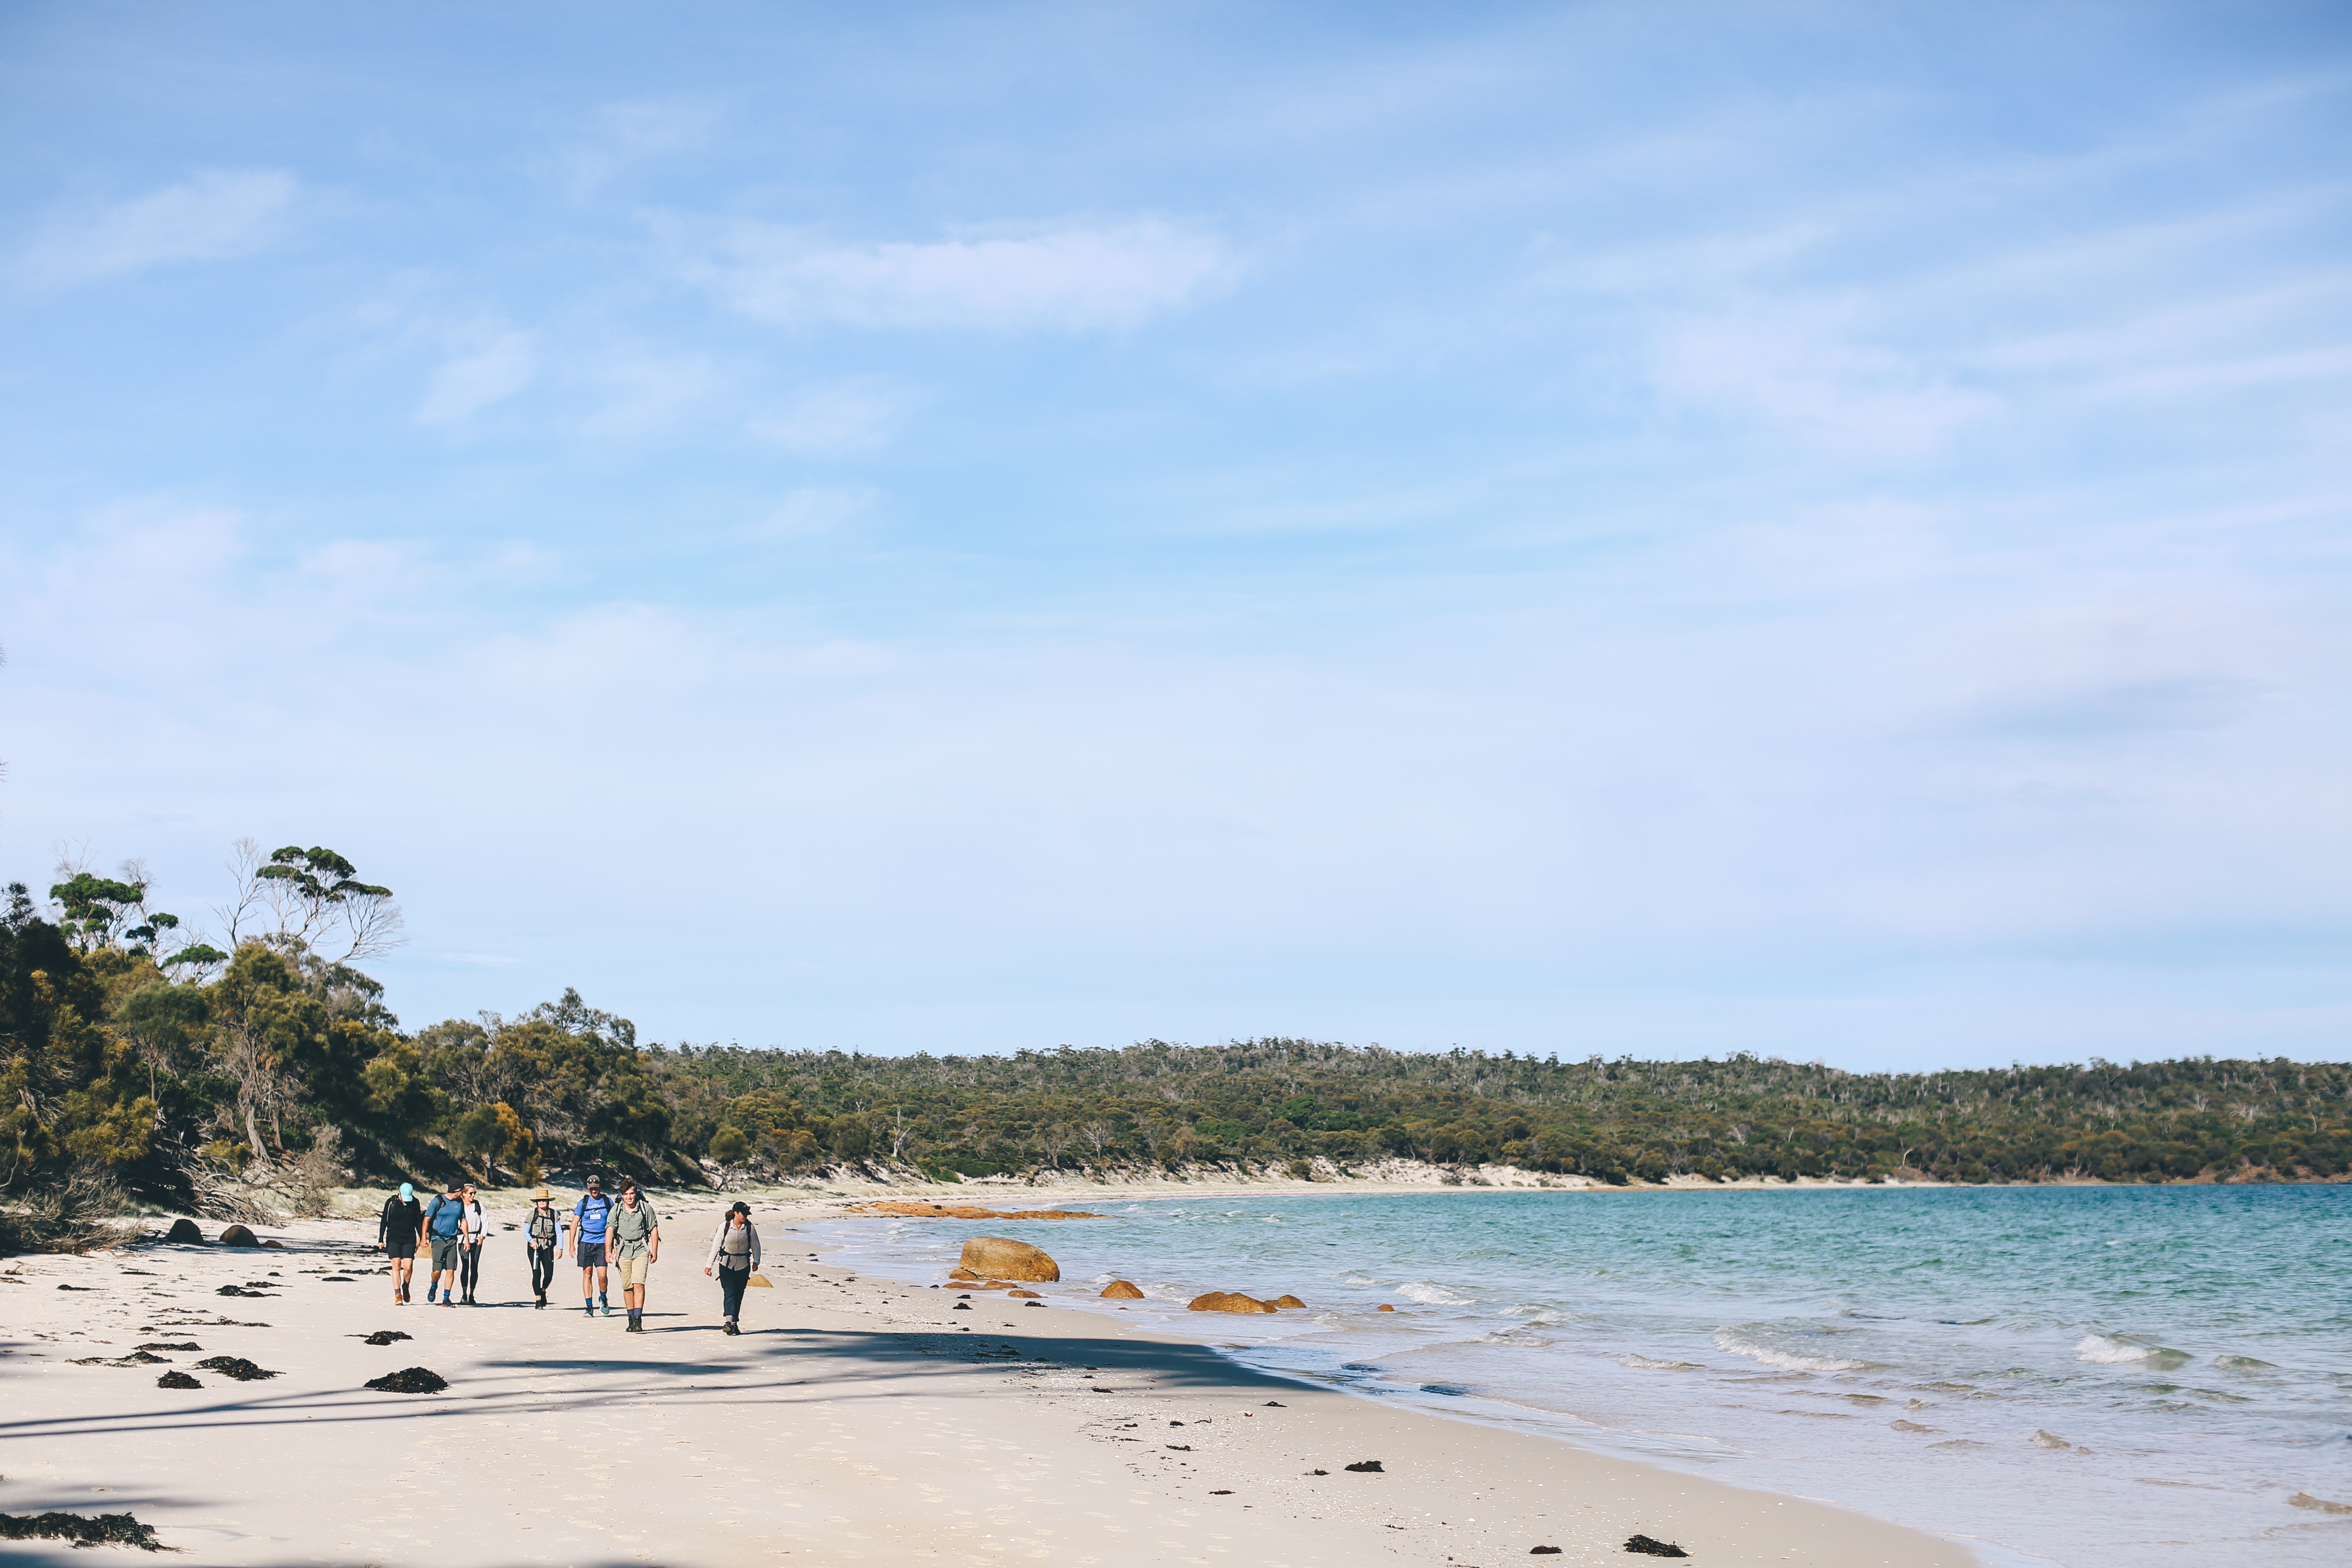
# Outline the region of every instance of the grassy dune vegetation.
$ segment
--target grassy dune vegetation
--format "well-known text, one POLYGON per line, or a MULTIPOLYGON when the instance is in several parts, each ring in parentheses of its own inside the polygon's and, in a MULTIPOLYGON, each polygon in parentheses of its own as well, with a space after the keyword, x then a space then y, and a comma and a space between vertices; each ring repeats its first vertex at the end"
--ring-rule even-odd
POLYGON ((397 912, 331 851, 287 849, 251 863, 229 950, 172 942, 177 921, 145 908, 143 885, 82 876, 52 889, 52 915, 16 884, 0 909, 0 1209, 18 1243, 73 1241, 104 1209, 132 1197, 225 1215, 317 1208, 328 1189, 357 1177, 537 1181, 543 1167, 599 1164, 667 1182, 705 1182, 717 1170, 780 1176, 887 1166, 943 1180, 1055 1172, 1226 1171, 1339 1177, 1391 1158, 1427 1162, 1475 1182, 1483 1164, 1622 1182, 1695 1177, 1927 1175, 1954 1182, 2335 1180, 2352 1173, 2346 1065, 2213 1058, 1913 1074, 1866 1074, 1746 1056, 1688 1063, 1402 1052, 1300 1040, 902 1057, 640 1044, 634 1025, 566 994, 513 1019, 488 1014, 405 1031, 356 962, 381 949, 397 912))

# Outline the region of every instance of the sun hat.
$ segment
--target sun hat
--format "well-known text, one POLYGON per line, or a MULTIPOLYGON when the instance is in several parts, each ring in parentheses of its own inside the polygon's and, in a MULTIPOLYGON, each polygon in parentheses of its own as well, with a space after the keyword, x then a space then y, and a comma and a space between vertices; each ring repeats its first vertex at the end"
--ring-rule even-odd
POLYGON ((553 1198, 552 1191, 544 1184, 536 1189, 532 1195, 533 1202, 551 1202, 553 1198))

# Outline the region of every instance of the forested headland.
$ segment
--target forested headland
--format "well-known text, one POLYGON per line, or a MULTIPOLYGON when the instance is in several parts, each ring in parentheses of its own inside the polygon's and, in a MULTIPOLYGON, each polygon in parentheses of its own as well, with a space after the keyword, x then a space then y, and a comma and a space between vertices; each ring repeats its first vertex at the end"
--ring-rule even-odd
POLYGON ((1294 1039, 896 1057, 641 1042, 632 1021, 593 1008, 573 991, 526 1012, 404 1028, 362 963, 398 940, 398 907, 332 850, 246 847, 222 946, 187 938, 132 866, 114 879, 75 869, 42 900, 13 883, 0 910, 0 1193, 16 1238, 71 1237, 79 1216, 134 1200, 227 1215, 316 1209, 335 1185, 400 1179, 535 1183, 545 1170, 601 1166, 667 1184, 821 1176, 827 1171, 946 1180, 1057 1173, 1244 1173, 1339 1179, 1382 1161, 1410 1158, 1476 1182, 1482 1165, 1626 1184, 1687 1177, 1927 1177, 1956 1183, 2329 1180, 2352 1176, 2347 1065, 2204 1058, 1906 1074, 1864 1073, 1752 1057, 1668 1062, 1463 1051, 1423 1054, 1294 1039))

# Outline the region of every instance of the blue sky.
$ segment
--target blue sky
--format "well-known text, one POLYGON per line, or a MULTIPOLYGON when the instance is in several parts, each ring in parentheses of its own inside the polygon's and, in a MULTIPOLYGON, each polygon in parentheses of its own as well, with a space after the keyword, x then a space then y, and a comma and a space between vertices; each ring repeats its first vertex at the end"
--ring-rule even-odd
POLYGON ((1872 1068, 2209 1053, 2341 1057, 2352 946, 2352 15, 2339 5, 606 6, 28 5, 0 18, 0 873, 46 886, 58 854, 147 863, 163 907, 202 918, 234 838, 332 846, 401 894, 411 942, 379 968, 410 1026, 580 990, 656 1039, 940 1051, 1289 1034, 1407 1047, 1696 1056, 1747 1049, 1872 1068))

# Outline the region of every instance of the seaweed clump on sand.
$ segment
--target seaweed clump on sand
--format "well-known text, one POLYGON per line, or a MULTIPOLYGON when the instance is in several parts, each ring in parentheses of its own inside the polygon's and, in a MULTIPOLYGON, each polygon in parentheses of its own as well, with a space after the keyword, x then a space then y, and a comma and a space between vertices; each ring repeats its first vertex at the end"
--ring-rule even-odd
POLYGON ((258 1367, 256 1363, 243 1358, 222 1355, 209 1358, 195 1363, 199 1369, 214 1371, 237 1381, 254 1381, 270 1378, 279 1375, 278 1372, 258 1367))
POLYGON ((363 1386, 372 1390, 406 1394, 426 1394, 441 1392, 448 1386, 446 1381, 438 1374, 424 1367, 412 1367, 367 1381, 363 1386))
POLYGON ((184 1372, 175 1370, 164 1373, 157 1381, 157 1387, 167 1389, 199 1389, 203 1387, 201 1382, 184 1372))
POLYGON ((153 1527, 139 1523, 131 1513, 103 1514, 91 1518, 51 1510, 37 1515, 21 1516, 0 1513, 0 1540, 64 1539, 77 1547, 113 1544, 128 1545, 152 1552, 171 1550, 154 1540, 153 1527))
POLYGON ((1623 1550, 1631 1553, 1669 1558, 1686 1558, 1689 1554, 1677 1544, 1660 1542, 1644 1534, 1636 1533, 1627 1540, 1623 1550))
POLYGON ((362 1337, 366 1344, 380 1346, 388 1345, 396 1342, 410 1340, 412 1336, 403 1331, 384 1330, 376 1331, 362 1337))
POLYGON ((143 1342, 136 1348, 142 1352, 167 1351, 184 1352, 200 1352, 203 1347, 194 1342, 173 1342, 158 1341, 143 1342))

